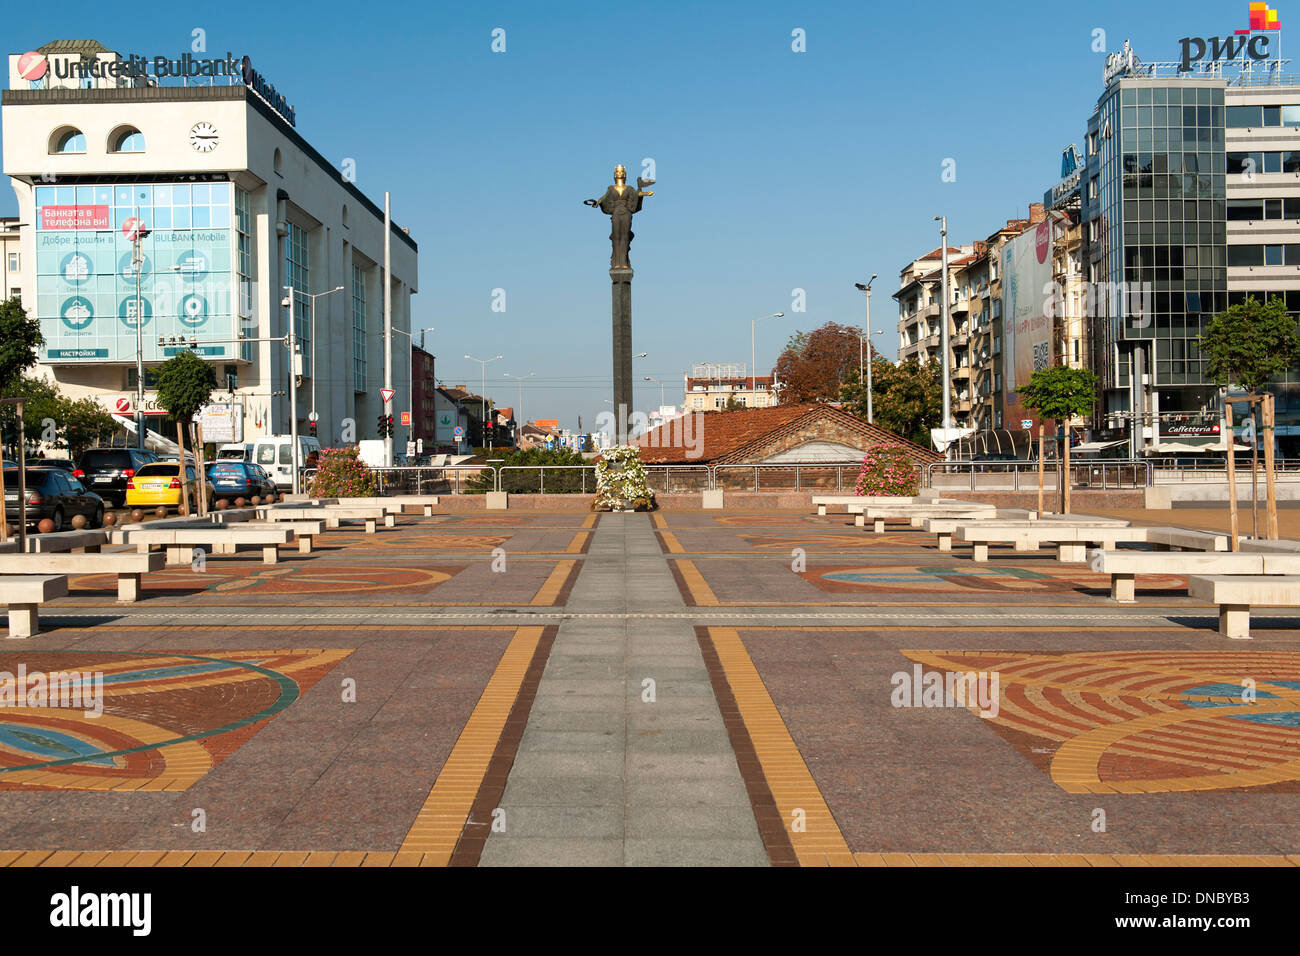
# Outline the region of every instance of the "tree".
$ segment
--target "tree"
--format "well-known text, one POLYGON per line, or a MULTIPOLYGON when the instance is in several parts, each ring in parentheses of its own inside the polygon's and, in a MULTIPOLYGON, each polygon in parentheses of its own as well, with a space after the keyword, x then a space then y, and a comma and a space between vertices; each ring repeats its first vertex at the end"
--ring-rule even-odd
POLYGON ((1206 359, 1206 376, 1222 386, 1238 385, 1248 392, 1254 393, 1275 376, 1282 374, 1300 360, 1300 332, 1295 318, 1287 313, 1284 299, 1275 296, 1262 303, 1250 295, 1244 303, 1233 305, 1213 319, 1198 341, 1200 352, 1206 359))
MULTIPOLYGON (((62 394, 54 383, 36 376, 21 376, 7 388, 8 396, 24 398, 23 423, 25 436, 31 442, 42 442, 66 449, 70 457, 75 457, 82 449, 115 432, 118 426, 104 408, 90 398, 73 401, 62 394)), ((8 442, 17 442, 16 416, 13 406, 0 406, 0 425, 8 442)))
POLYGON ((830 322, 810 332, 797 332, 790 338, 773 371, 780 383, 780 401, 786 405, 818 401, 834 401, 839 397, 841 384, 852 374, 856 377, 859 361, 859 329, 830 322))
POLYGON ((38 318, 28 316, 17 296, 0 301, 0 390, 7 395, 22 374, 37 363, 37 350, 44 342, 38 318))
POLYGON ((168 413, 168 420, 174 423, 188 423, 197 411, 209 403, 212 390, 216 387, 216 377, 213 368, 192 351, 184 349, 157 369, 156 374, 158 402, 168 413))
MULTIPOLYGON (((872 367, 873 423, 901 437, 926 447, 930 446, 929 428, 938 426, 942 413, 941 373, 937 362, 933 360, 922 366, 914 356, 898 364, 876 357, 872 367)), ((858 370, 854 366, 839 394, 852 413, 865 420, 867 416, 866 390, 858 378, 858 370)))
POLYGON ((1028 383, 1019 387, 1018 394, 1022 405, 1039 413, 1040 417, 1052 419, 1066 430, 1061 462, 1062 474, 1062 512, 1069 513, 1069 473, 1070 424, 1072 420, 1090 414, 1096 404, 1098 384, 1097 376, 1089 370, 1058 366, 1033 372, 1028 383))

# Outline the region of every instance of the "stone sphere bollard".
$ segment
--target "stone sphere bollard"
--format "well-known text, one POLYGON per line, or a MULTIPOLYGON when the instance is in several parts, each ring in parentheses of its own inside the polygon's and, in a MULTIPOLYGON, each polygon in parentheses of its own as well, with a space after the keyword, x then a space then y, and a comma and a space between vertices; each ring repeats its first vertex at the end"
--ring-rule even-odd
POLYGON ((183 517, 188 516, 190 510, 182 503, 177 509, 178 516, 183 517))
POLYGON ((216 509, 220 511, 226 510, 229 506, 229 501, 225 498, 221 498, 216 501, 216 509))
POLYGON ((155 517, 160 518, 166 518, 168 514, 167 507, 160 505, 155 508, 154 513, 155 517))
POLYGON ((250 500, 250 505, 257 506, 261 505, 262 501, 261 497, 254 495, 250 500))
POLYGON ((142 510, 137 508, 130 511, 130 518, 133 523, 138 523, 143 520, 144 514, 142 510))
POLYGON ((117 522, 117 514, 110 512, 104 515, 103 522, 104 526, 109 527, 115 526, 117 522))
POLYGON ((241 508, 245 507, 247 503, 245 498, 241 497, 237 497, 235 501, 235 505, 237 508, 241 508))
POLYGON ((71 520, 71 525, 74 530, 83 530, 87 525, 87 518, 83 515, 77 514, 71 520))
POLYGON ((46 518, 41 520, 38 524, 38 531, 41 533, 52 533, 55 529, 54 524, 51 519, 46 518))

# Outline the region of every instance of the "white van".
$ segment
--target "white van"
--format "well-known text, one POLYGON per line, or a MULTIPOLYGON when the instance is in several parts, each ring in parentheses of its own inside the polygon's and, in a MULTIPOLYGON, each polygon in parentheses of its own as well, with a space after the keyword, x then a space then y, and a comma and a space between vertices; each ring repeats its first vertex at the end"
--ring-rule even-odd
POLYGON ((231 460, 249 462, 253 461, 254 445, 251 441, 246 443, 223 444, 218 447, 216 456, 217 460, 227 461, 231 460))
MULTIPOLYGON (((293 484, 292 465, 292 438, 288 435, 272 435, 256 439, 252 444, 253 448, 251 461, 261 466, 272 478, 280 489, 291 489, 293 484)), ((317 438, 299 435, 298 439, 299 445, 299 468, 303 467, 313 451, 319 454, 321 447, 317 438)))

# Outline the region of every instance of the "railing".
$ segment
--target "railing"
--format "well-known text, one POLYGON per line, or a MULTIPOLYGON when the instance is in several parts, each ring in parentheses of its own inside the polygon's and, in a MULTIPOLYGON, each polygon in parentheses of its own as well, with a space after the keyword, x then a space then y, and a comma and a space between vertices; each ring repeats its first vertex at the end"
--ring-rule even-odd
POLYGON ((860 461, 849 463, 793 464, 760 463, 756 464, 720 464, 713 466, 713 488, 741 491, 799 491, 808 490, 844 492, 854 489, 861 466, 860 461))
MULTIPOLYGON (((949 461, 929 463, 924 466, 923 486, 933 489, 1004 490, 1029 490, 1037 488, 1038 461, 949 461)), ((1084 460, 1070 463, 1070 483, 1073 488, 1122 489, 1148 487, 1152 482, 1153 474, 1150 464, 1143 460, 1084 460)), ((1044 464, 1044 488, 1059 489, 1057 461, 1053 459, 1044 464)))
MULTIPOLYGON (((1154 473, 1154 482, 1158 484, 1181 483, 1204 483, 1227 482, 1226 467, 1222 454, 1210 453, 1215 456, 1204 460, 1190 460, 1183 458, 1154 458, 1150 460, 1154 473)), ((1300 481, 1300 459, 1279 459, 1275 459, 1275 473, 1278 481, 1300 481)), ((1243 461, 1239 453, 1236 463, 1237 481, 1250 481, 1250 461, 1243 461)), ((1263 482, 1263 455, 1259 459, 1259 480, 1263 482)))
POLYGON ((654 492, 663 494, 696 492, 710 489, 713 485, 713 471, 708 465, 646 465, 648 485, 654 492))
POLYGON ((462 494, 462 474, 472 473, 475 477, 483 472, 492 470, 490 465, 480 464, 476 465, 419 466, 397 466, 386 468, 371 468, 379 482, 379 493, 383 495, 393 492, 406 492, 413 491, 418 494, 462 494))
POLYGON ((495 471, 494 491, 521 494, 547 494, 547 474, 550 473, 550 494, 586 494, 588 489, 587 473, 592 472, 591 493, 595 493, 595 465, 504 465, 495 471))

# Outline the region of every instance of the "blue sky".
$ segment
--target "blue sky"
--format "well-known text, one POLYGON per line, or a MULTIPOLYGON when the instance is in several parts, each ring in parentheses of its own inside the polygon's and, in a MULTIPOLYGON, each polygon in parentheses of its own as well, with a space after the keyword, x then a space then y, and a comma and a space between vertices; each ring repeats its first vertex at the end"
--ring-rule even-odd
MULTIPOLYGON (((174 55, 189 48, 191 29, 205 28, 209 51, 246 53, 297 109, 298 130, 332 161, 356 160, 358 186, 379 202, 391 190, 395 217, 421 245, 414 328, 436 327, 427 340, 442 381, 479 386, 479 366, 461 356, 505 356, 488 367, 488 393, 503 405, 516 404, 517 386, 502 375, 536 373, 524 388, 524 415, 592 425, 611 393, 607 218, 580 203, 602 193, 619 161, 634 179, 645 158, 654 160, 658 185, 634 224, 634 344, 638 407, 658 405, 659 389, 641 376, 667 380, 667 402, 680 401, 681 373, 699 361, 749 363, 751 318, 783 310, 787 316, 758 325, 758 370, 768 371, 789 334, 830 320, 861 325, 864 302, 852 284, 877 272, 872 316, 882 352, 896 353, 894 292, 899 271, 913 257, 938 245, 936 215, 947 214, 952 244, 984 238, 1057 181, 1062 147, 1077 142, 1099 94, 1105 53, 1093 51, 1096 28, 1113 51, 1128 37, 1142 59, 1175 59, 1179 37, 1224 35, 1247 24, 1246 0, 1156 6, 1114 2, 1045 5, 659 2, 645 6, 554 2, 405 5, 320 0, 310 6, 232 1, 208 8, 146 3, 127 16, 114 5, 65 0, 57 8, 28 5, 5 10, 7 52, 21 52, 53 39, 91 37, 120 52, 174 55), (506 53, 492 53, 492 29, 505 29, 506 53), (492 312, 493 289, 506 290, 506 312, 492 312), (793 289, 806 290, 806 312, 792 311, 793 289), (791 50, 794 29, 805 31, 806 53, 791 50), (941 181, 942 163, 956 162, 956 182, 941 181)), ((16 214, 12 191, 0 191, 0 215, 16 214)))

